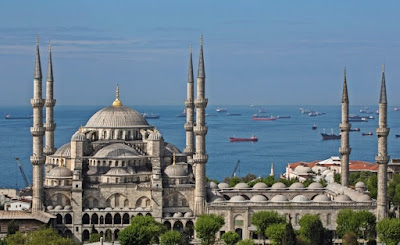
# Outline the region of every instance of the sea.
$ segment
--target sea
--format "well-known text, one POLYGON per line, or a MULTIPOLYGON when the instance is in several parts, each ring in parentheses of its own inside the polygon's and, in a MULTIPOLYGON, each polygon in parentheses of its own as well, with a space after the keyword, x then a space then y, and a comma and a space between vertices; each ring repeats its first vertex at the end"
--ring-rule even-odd
MULTIPOLYGON (((234 106, 226 105, 227 112, 241 115, 227 116, 226 112, 216 112, 217 106, 208 106, 206 110, 207 115, 206 120, 208 131, 206 138, 206 148, 209 158, 206 169, 208 177, 221 181, 226 177, 232 176, 236 164, 240 159, 240 163, 236 171, 236 176, 242 177, 250 173, 263 177, 268 176, 273 162, 276 177, 285 172, 285 168, 290 163, 304 161, 324 160, 333 156, 339 156, 340 140, 322 140, 321 134, 324 130, 329 134, 332 129, 335 134, 339 133, 339 125, 341 118, 341 106, 234 106), (280 119, 273 121, 252 121, 252 115, 257 113, 261 109, 271 116, 290 116, 290 118, 280 119), (229 137, 251 137, 253 134, 258 138, 258 142, 230 142, 229 137), (313 117, 300 112, 300 107, 326 114, 313 117), (318 126, 317 130, 311 130, 314 123, 318 126)), ((21 188, 25 186, 15 158, 19 157, 24 170, 30 184, 32 183, 32 167, 28 159, 32 153, 32 138, 29 129, 32 125, 32 119, 6 120, 4 115, 9 114, 13 116, 28 116, 32 114, 31 106, 2 106, 0 112, 0 187, 21 188)), ((156 126, 163 136, 165 141, 173 144, 183 151, 185 144, 185 132, 184 127, 185 117, 176 117, 184 110, 183 106, 139 106, 129 106, 142 113, 152 113, 159 114, 160 119, 148 119, 149 124, 156 126)), ((84 126, 88 120, 93 114, 105 106, 55 106, 55 119, 57 126, 55 133, 55 144, 57 148, 70 141, 71 136, 78 130, 80 126, 84 126)), ((350 132, 351 160, 360 160, 374 163, 377 152, 377 138, 375 131, 378 123, 377 106, 369 106, 369 110, 376 119, 365 122, 352 122, 352 128, 359 127, 361 132, 350 132), (373 136, 362 136, 362 132, 373 132, 373 136)), ((400 158, 400 138, 396 138, 395 134, 400 134, 400 111, 395 111, 393 107, 388 107, 388 126, 391 130, 388 139, 388 154, 393 158, 400 158)), ((350 106, 350 113, 361 115, 360 111, 365 106, 350 106)))

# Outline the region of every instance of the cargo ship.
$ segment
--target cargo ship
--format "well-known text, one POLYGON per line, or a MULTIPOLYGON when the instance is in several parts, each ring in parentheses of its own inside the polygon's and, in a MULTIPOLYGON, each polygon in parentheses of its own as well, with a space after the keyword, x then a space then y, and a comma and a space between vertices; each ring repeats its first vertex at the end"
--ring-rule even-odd
POLYGON ((242 138, 230 137, 230 142, 257 142, 258 140, 258 138, 254 135, 253 135, 249 138, 242 138))
POLYGON ((321 135, 324 141, 325 140, 334 140, 341 139, 341 135, 339 135, 341 134, 337 135, 333 133, 333 129, 332 129, 330 134, 325 133, 325 129, 323 133, 321 133, 321 135))
POLYGON ((11 114, 7 114, 5 117, 5 119, 31 119, 34 117, 32 115, 28 116, 18 117, 11 116, 11 114))

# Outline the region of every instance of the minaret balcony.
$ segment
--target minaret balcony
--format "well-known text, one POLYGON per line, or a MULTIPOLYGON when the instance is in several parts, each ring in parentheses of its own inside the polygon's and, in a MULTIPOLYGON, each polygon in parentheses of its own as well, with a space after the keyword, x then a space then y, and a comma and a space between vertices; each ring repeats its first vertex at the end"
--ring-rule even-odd
POLYGON ((38 156, 34 155, 30 157, 30 162, 31 160, 32 165, 40 165, 44 164, 45 160, 45 157, 43 156, 38 156))
POLYGON ((185 102, 186 107, 190 108, 194 107, 194 100, 192 99, 186 99, 185 102))
POLYGON ((208 155, 203 153, 197 153, 193 155, 193 161, 194 163, 203 164, 207 163, 208 159, 208 155))
POLYGON ((200 135, 205 136, 203 135, 207 134, 208 128, 207 126, 196 125, 193 129, 194 129, 194 132, 196 135, 200 135))
POLYGON ((390 157, 386 155, 384 156, 377 156, 375 157, 375 161, 379 164, 387 164, 389 161, 390 157))
POLYGON ((31 99, 31 104, 33 108, 42 108, 44 104, 44 100, 42 99, 31 99))
POLYGON ((48 107, 54 107, 56 103, 56 100, 54 99, 45 99, 45 106, 48 107))
POLYGON ((45 155, 51 155, 55 153, 56 149, 54 147, 50 148, 52 147, 46 147, 42 149, 44 150, 43 151, 45 155))
POLYGON ((196 108, 204 108, 206 107, 208 103, 208 99, 204 98, 198 98, 196 99, 195 99, 194 103, 196 108))
POLYGON ((194 148, 191 148, 187 147, 184 149, 184 153, 187 155, 193 155, 195 153, 194 148))
POLYGON ((189 122, 188 122, 184 124, 184 129, 187 131, 193 131, 193 126, 194 128, 193 123, 189 122))
POLYGON ((350 155, 351 151, 351 148, 349 147, 340 147, 339 149, 339 153, 342 155, 350 155))
POLYGON ((341 123, 340 125, 340 129, 342 132, 349 131, 350 131, 351 125, 352 124, 346 123, 341 123))
POLYGON ((378 137, 382 137, 383 135, 383 137, 387 137, 389 133, 390 129, 389 128, 385 128, 379 127, 376 129, 376 133, 378 137))
POLYGON ((35 137, 39 136, 43 136, 45 132, 44 128, 42 127, 32 127, 31 126, 30 131, 32 135, 33 136, 35 137))
POLYGON ((47 123, 47 121, 44 125, 45 130, 48 131, 54 131, 56 127, 56 123, 47 123))

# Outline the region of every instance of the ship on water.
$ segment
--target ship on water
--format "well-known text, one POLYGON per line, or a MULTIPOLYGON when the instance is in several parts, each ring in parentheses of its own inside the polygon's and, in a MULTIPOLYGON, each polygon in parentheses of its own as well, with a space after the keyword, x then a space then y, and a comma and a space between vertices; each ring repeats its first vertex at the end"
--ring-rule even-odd
POLYGON ((32 119, 33 117, 32 115, 28 116, 18 116, 20 117, 16 116, 12 116, 11 114, 7 114, 5 117, 5 119, 32 119))
POLYGON ((331 133, 329 134, 326 133, 324 129, 322 134, 321 132, 321 135, 324 141, 325 140, 334 140, 341 139, 341 135, 334 134, 333 129, 331 129, 331 133))

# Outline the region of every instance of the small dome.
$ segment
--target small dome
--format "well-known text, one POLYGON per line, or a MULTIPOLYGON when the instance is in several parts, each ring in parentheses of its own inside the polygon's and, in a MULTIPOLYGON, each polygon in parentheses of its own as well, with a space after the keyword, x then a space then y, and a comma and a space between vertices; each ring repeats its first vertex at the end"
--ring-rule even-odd
POLYGON ((70 157, 71 155, 71 146, 70 142, 66 144, 65 144, 58 149, 57 150, 53 155, 54 156, 66 157, 70 157))
POLYGON ((86 141, 86 137, 85 134, 81 133, 83 132, 78 131, 71 137, 71 141, 86 141))
POLYGON ((304 189, 305 188, 303 184, 299 182, 296 182, 292 184, 289 188, 290 189, 304 189))
POLYGON ((264 196, 262 195, 253 195, 255 196, 251 197, 250 201, 255 202, 264 202, 269 200, 264 196))
POLYGON ((64 210, 68 210, 66 211, 72 210, 72 207, 70 205, 66 205, 64 208, 64 210))
POLYGON ((85 126, 87 128, 128 128, 142 126, 148 126, 148 123, 140 113, 128 107, 122 106, 110 106, 100 110, 93 115, 88 121, 85 126))
POLYGON ((233 202, 242 202, 246 200, 243 196, 237 195, 239 196, 234 196, 228 201, 233 202))
POLYGON ((193 217, 193 213, 189 211, 190 212, 185 213, 184 216, 185 217, 189 218, 187 217, 193 217))
POLYGON ((186 177, 188 176, 188 172, 187 169, 186 164, 174 164, 167 166, 165 170, 164 171, 165 175, 166 175, 169 177, 186 177))
POLYGON ((285 189, 287 188, 285 184, 281 182, 276 182, 276 183, 272 185, 271 189, 285 189))
POLYGON ((92 211, 99 211, 99 209, 97 208, 93 208, 92 211))
POLYGON ((129 146, 121 143, 116 143, 104 147, 97 152, 94 156, 96 158, 118 158, 131 157, 138 156, 139 154, 136 150, 129 146))
POLYGON ((299 174, 307 174, 312 172, 312 169, 309 167, 304 166, 300 165, 296 167, 294 171, 299 174))
POLYGON ((129 174, 124 168, 114 167, 115 168, 111 168, 105 175, 110 176, 118 176, 129 175, 129 174))
POLYGON ((57 205, 54 209, 55 210, 60 211, 58 210, 63 210, 63 207, 61 205, 57 205))
POLYGON ((266 184, 262 182, 260 182, 256 183, 253 187, 253 189, 261 189, 268 188, 268 184, 267 186, 266 184))
POLYGON ((208 182, 207 185, 207 187, 211 189, 217 189, 218 187, 218 185, 214 182, 210 181, 212 182, 208 182))
POLYGON ((163 140, 163 136, 159 132, 158 130, 155 130, 151 133, 150 134, 147 139, 151 141, 156 141, 163 140))
POLYGON ((315 182, 311 183, 308 187, 308 189, 322 189, 325 187, 321 186, 323 185, 317 182, 315 182))
POLYGON ((332 200, 327 196, 323 194, 320 194, 316 196, 313 198, 314 203, 315 202, 328 202, 332 200))
POLYGON ((306 202, 310 200, 306 197, 307 196, 302 195, 299 195, 295 196, 292 200, 292 202, 306 202))
POLYGON ((176 214, 175 212, 173 216, 174 218, 183 217, 183 214, 180 212, 177 212, 176 214))
POLYGON ((355 188, 366 188, 366 187, 365 183, 360 181, 361 182, 357 182, 355 185, 355 188))
POLYGON ((218 188, 221 189, 229 189, 230 187, 228 183, 222 182, 218 184, 218 188))
POLYGON ((354 197, 355 201, 360 202, 369 202, 371 201, 371 197, 370 196, 366 194, 361 194, 363 195, 358 195, 355 199, 354 197))
POLYGON ((236 184, 234 188, 237 189, 245 189, 250 188, 248 184, 246 183, 240 183, 236 184))
POLYGON ((112 211, 112 208, 111 207, 107 207, 103 210, 108 211, 112 211))
POLYGON ((334 198, 334 201, 337 202, 351 202, 352 200, 349 196, 342 194, 344 195, 339 195, 334 198))
POLYGON ((58 166, 60 167, 56 167, 50 170, 46 177, 49 178, 72 178, 72 171, 68 169, 69 168, 62 166, 58 166))
POLYGON ((54 207, 50 205, 51 206, 47 206, 47 210, 53 210, 54 208, 54 207))
POLYGON ((275 195, 271 200, 271 202, 284 202, 288 201, 288 198, 286 196, 280 195, 275 195))
POLYGON ((225 199, 221 197, 217 197, 215 198, 210 202, 221 202, 225 201, 225 199))

